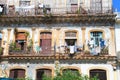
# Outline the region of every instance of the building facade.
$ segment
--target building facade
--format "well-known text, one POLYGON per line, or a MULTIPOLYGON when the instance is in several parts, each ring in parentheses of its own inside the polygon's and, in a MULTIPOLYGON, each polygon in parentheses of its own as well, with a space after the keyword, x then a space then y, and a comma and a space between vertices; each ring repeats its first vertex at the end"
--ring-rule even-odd
POLYGON ((57 71, 61 72, 69 68, 72 71, 79 71, 79 73, 87 75, 91 77, 97 74, 100 80, 117 80, 116 60, 115 41, 115 30, 114 26, 115 22, 115 14, 113 14, 112 5, 112 0, 94 0, 90 1, 84 0, 7 0, 3 1, 1 0, 0 3, 0 48, 1 53, 0 58, 1 65, 0 63, 0 77, 21 78, 29 77, 35 80, 41 80, 42 75, 45 74, 49 76, 55 76, 57 71))
POLYGON ((117 60, 118 61, 117 64, 117 72, 118 80, 119 80, 120 76, 119 78, 120 69, 119 71, 120 67, 120 54, 119 50, 120 52, 119 47, 119 42, 120 44, 119 40, 119 36, 120 26, 120 12, 118 11, 116 11, 115 14, 117 15, 116 18, 115 31, 115 36, 116 42, 115 40, 116 44, 116 48, 117 60))

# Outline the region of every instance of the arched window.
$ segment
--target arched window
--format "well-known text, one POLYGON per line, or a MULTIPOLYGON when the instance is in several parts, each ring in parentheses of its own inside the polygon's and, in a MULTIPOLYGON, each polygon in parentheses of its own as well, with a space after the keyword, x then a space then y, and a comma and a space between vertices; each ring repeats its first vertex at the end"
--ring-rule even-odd
POLYGON ((50 69, 37 69, 36 72, 36 80, 42 80, 42 77, 43 75, 48 76, 52 76, 52 70, 50 69))
POLYGON ((25 70, 23 69, 14 69, 10 70, 10 72, 9 77, 12 78, 25 78, 25 70))
POLYGON ((97 69, 94 69, 90 70, 90 77, 92 77, 97 76, 99 80, 107 80, 106 71, 107 70, 97 69))

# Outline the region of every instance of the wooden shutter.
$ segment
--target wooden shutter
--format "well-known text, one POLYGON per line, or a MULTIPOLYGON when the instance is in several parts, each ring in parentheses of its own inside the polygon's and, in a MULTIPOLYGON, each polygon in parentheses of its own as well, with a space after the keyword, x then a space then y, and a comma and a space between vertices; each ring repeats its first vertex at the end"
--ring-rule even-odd
POLYGON ((10 78, 14 78, 14 70, 10 70, 9 78, 10 76, 10 78))
POLYGON ((40 38, 43 39, 51 39, 51 32, 44 32, 40 34, 40 38))
POLYGON ((21 69, 19 70, 18 71, 18 78, 25 78, 25 70, 21 69))
POLYGON ((11 72, 10 73, 9 77, 12 78, 25 78, 25 70, 23 69, 13 69, 9 71, 11 72))

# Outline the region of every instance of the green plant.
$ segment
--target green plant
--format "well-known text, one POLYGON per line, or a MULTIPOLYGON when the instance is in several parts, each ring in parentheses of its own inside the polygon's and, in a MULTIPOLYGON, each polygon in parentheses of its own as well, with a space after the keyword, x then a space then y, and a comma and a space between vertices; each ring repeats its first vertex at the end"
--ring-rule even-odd
POLYGON ((18 31, 18 29, 16 28, 14 28, 14 34, 16 35, 18 31))
POLYGON ((29 52, 32 48, 33 44, 32 38, 31 40, 30 38, 29 43, 27 47, 27 49, 29 52))
POLYGON ((20 51, 20 48, 15 48, 12 50, 16 51, 20 51))
POLYGON ((42 80, 52 80, 52 77, 50 76, 43 75, 43 76, 42 80))
POLYGON ((16 47, 16 43, 15 42, 11 42, 9 48, 10 51, 15 49, 16 47))
POLYGON ((29 34, 30 36, 29 32, 25 32, 25 34, 28 38, 29 34))
POLYGON ((0 54, 2 54, 3 50, 2 46, 1 48, 0 46, 0 54))
POLYGON ((13 79, 16 80, 33 80, 30 78, 16 78, 18 79, 13 79))
POLYGON ((100 80, 96 77, 98 76, 96 76, 92 78, 90 78, 86 75, 79 74, 79 72, 78 71, 74 71, 74 72, 70 70, 65 70, 67 71, 64 71, 62 75, 58 75, 53 78, 45 76, 43 76, 43 80, 100 80))

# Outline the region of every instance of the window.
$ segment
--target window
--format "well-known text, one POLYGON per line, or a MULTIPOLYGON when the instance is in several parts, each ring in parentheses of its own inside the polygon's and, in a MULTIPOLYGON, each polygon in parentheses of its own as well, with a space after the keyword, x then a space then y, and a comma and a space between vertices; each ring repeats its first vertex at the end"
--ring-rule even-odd
POLYGON ((95 32, 91 32, 90 35, 91 39, 95 40, 94 41, 94 46, 99 46, 100 45, 100 41, 102 38, 102 34, 104 33, 97 31, 95 32))
POLYGON ((49 53, 50 55, 51 51, 51 45, 52 39, 51 41, 52 35, 52 33, 50 32, 41 32, 40 35, 40 46, 42 49, 42 53, 47 54, 49 53))
POLYGON ((36 76, 37 79, 35 80, 42 80, 42 76, 44 75, 48 76, 52 76, 52 70, 48 69, 37 69, 36 76))
POLYGON ((90 6, 91 12, 96 13, 101 13, 102 11, 102 0, 91 0, 90 2, 90 6))
POLYGON ((25 7, 26 6, 30 6, 30 1, 23 1, 23 0, 19 2, 19 6, 25 7))
POLYGON ((71 44, 71 46, 75 45, 76 41, 76 32, 67 32, 66 31, 65 36, 66 45, 70 46, 71 44))
POLYGON ((25 33, 26 32, 18 32, 16 36, 16 47, 20 49, 21 50, 25 50, 26 48, 26 43, 27 37, 25 33))
POLYGON ((25 70, 23 69, 13 69, 9 71, 11 72, 10 73, 9 77, 12 78, 25 78, 25 70))
POLYGON ((99 80, 107 80, 106 71, 105 70, 97 69, 94 69, 90 70, 90 77, 92 77, 97 76, 99 80))

